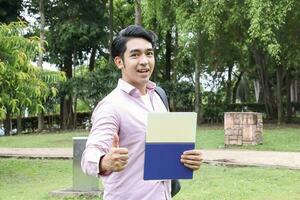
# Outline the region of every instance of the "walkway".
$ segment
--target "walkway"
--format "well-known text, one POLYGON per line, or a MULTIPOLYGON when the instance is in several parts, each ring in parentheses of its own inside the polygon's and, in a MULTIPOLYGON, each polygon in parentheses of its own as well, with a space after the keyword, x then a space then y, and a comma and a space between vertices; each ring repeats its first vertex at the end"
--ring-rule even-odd
MULTIPOLYGON (((283 168, 296 169, 300 170, 300 152, 285 152, 263 151, 234 150, 202 150, 203 155, 204 159, 204 163, 219 165, 244 166, 255 166, 266 167, 283 168)), ((72 159, 73 155, 73 151, 72 148, 0 148, 0 157, 6 157, 29 158, 40 158, 44 159, 48 158, 57 159, 72 159)))

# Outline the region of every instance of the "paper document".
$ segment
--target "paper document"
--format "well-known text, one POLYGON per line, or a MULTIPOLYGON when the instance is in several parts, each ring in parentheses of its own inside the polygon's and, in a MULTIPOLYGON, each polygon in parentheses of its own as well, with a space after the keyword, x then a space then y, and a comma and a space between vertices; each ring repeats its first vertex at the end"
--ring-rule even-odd
POLYGON ((175 112, 155 113, 148 113, 145 152, 144 179, 145 180, 179 179, 191 179, 193 176, 193 170, 186 167, 180 162, 180 157, 184 151, 194 149, 195 147, 196 123, 197 114, 193 112, 175 112))

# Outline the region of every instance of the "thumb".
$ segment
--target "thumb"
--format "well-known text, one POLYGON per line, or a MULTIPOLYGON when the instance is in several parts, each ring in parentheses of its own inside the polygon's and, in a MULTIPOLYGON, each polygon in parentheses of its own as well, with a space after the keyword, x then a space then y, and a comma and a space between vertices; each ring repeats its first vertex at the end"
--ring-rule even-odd
POLYGON ((119 148, 119 138, 118 134, 114 134, 112 145, 112 147, 119 148))

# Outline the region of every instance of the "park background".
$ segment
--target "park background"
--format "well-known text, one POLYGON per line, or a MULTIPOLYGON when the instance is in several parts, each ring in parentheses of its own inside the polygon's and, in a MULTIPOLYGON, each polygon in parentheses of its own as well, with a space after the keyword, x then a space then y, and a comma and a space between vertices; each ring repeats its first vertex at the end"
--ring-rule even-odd
POLYGON ((202 1, 159 0, 151 1, 132 1, 128 0, 102 1, 91 0, 81 1, 13 0, 15 1, 1 1, 1 33, 0 102, 0 112, 6 134, 13 130, 30 132, 47 129, 74 129, 90 118, 90 114, 97 102, 116 86, 117 79, 121 76, 109 56, 110 44, 114 35, 129 24, 140 24, 158 34, 158 40, 156 50, 156 66, 152 79, 166 90, 169 97, 171 111, 194 111, 198 113, 198 124, 222 122, 224 111, 252 111, 264 113, 264 122, 283 123, 299 122, 300 98, 299 63, 300 53, 299 22, 300 24, 299 1, 293 0, 283 0, 276 2, 270 0, 202 1), (47 66, 58 70, 49 71, 47 66))
MULTIPOLYGON (((265 125, 263 145, 232 148, 278 151, 300 151, 300 75, 300 1, 294 0, 161 0, 0 0, 0 133, 7 137, 0 137, 0 147, 44 147, 49 148, 72 147, 72 137, 89 135, 81 128, 89 128, 91 112, 97 103, 115 87, 120 74, 109 56, 109 48, 114 35, 130 24, 139 24, 159 35, 156 50, 156 67, 151 79, 166 90, 168 95, 171 111, 195 111, 198 115, 197 148, 224 148, 224 131, 222 125, 224 118, 224 112, 241 112, 252 111, 262 113, 265 125)), ((205 165, 196 174, 194 182, 182 182, 185 188, 175 199, 286 199, 293 200, 300 199, 299 171, 283 169, 233 168, 205 165)), ((51 199, 48 195, 48 191, 71 185, 71 161, 57 160, 6 159, 0 158, 0 199, 51 199)))

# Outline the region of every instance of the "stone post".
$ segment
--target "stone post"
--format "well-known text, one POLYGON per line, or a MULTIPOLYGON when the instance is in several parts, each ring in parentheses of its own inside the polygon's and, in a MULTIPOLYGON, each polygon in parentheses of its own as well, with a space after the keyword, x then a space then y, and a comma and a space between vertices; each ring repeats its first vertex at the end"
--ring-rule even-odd
POLYGON ((224 116, 225 141, 225 145, 238 145, 249 144, 253 145, 262 144, 262 138, 263 126, 262 113, 250 112, 226 112, 224 116))

